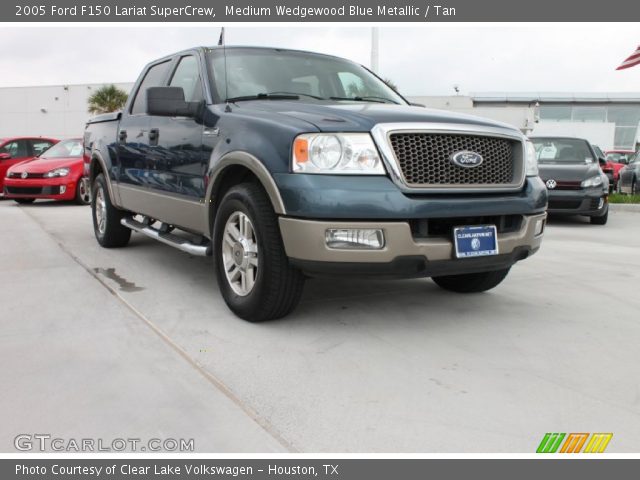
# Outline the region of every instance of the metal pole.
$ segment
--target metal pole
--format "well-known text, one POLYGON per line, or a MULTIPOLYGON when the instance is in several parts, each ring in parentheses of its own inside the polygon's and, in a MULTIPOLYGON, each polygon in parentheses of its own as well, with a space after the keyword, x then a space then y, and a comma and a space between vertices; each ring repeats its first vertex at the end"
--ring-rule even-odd
POLYGON ((377 74, 379 70, 379 27, 372 27, 371 38, 371 70, 377 74))

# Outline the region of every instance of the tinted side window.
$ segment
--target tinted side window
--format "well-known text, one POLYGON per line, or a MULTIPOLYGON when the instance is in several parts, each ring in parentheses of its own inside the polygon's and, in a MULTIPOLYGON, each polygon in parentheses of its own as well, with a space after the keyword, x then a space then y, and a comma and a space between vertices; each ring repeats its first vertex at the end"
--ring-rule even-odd
POLYGON ((135 115, 138 114, 146 114, 146 91, 149 87, 160 86, 161 87, 171 61, 167 61, 162 63, 152 66, 147 72, 138 90, 131 109, 131 114, 135 115))
POLYGON ((37 139, 39 140, 31 140, 32 150, 34 156, 38 156, 53 145, 53 142, 51 142, 47 140, 41 140, 37 139))
POLYGON ((22 158, 28 156, 28 146, 26 140, 16 140, 8 143, 0 148, 0 153, 6 153, 10 154, 12 158, 22 158))
POLYGON ((196 102, 204 99, 200 77, 198 61, 195 56, 186 56, 181 58, 179 63, 170 82, 170 86, 177 87, 182 87, 184 91, 186 101, 196 102))

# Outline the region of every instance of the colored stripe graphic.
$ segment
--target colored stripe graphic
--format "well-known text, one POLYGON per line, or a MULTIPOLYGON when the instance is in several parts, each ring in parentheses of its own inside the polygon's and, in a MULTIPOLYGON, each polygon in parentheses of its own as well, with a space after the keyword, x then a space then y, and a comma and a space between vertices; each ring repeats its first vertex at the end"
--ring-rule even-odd
POLYGON ((594 433, 592 436, 583 453, 603 453, 608 445, 614 433, 594 433))
POLYGON ((560 445, 566 434, 564 433, 546 433, 536 451, 536 453, 555 453, 560 445))
POLYGON ((567 438, 562 447, 559 453, 580 453, 582 447, 586 441, 589 436, 589 433, 570 433, 567 438))

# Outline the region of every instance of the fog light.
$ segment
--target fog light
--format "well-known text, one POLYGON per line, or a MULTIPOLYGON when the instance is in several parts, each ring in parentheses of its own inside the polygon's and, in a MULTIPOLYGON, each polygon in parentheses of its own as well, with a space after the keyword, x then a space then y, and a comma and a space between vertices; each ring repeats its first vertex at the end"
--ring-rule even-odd
POLYGON ((60 194, 64 194, 66 191, 66 186, 62 185, 64 186, 60 186, 60 194))
POLYGON ((544 219, 540 219, 536 221, 536 223, 534 232, 534 236, 538 236, 542 234, 544 230, 545 221, 544 219))
POLYGON ((329 248, 338 249, 366 249, 375 250, 384 248, 384 237, 383 230, 379 229, 327 229, 325 235, 326 243, 329 248))
POLYGON ((599 199, 598 209, 602 209, 604 205, 605 201, 605 198, 603 197, 599 199))

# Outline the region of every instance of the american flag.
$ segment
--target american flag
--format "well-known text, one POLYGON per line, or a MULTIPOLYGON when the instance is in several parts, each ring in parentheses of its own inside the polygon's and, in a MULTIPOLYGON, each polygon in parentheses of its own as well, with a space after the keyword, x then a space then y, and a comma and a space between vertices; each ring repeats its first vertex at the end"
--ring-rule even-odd
POLYGON ((629 68, 640 64, 640 45, 633 54, 623 61, 623 63, 615 70, 621 70, 629 68))

